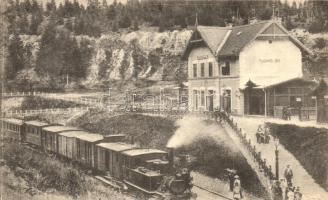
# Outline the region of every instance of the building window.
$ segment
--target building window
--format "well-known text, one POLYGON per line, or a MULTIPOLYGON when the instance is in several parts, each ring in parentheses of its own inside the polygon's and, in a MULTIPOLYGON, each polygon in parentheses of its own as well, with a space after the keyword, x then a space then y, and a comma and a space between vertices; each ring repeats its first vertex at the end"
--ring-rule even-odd
POLYGON ((193 77, 196 78, 197 76, 197 64, 193 64, 193 77))
POLYGON ((203 91, 201 91, 201 106, 205 106, 205 92, 203 91))
POLYGON ((197 90, 194 90, 193 93, 194 97, 193 101, 194 99, 194 109, 198 109, 198 97, 197 90))
POLYGON ((228 61, 226 61, 224 65, 222 67, 222 74, 223 76, 227 76, 230 75, 230 62, 228 61))
POLYGON ((203 63, 201 63, 201 77, 204 77, 205 75, 205 64, 203 63))
POLYGON ((208 70, 209 76, 210 77, 214 76, 213 75, 213 66, 212 62, 209 62, 208 70))

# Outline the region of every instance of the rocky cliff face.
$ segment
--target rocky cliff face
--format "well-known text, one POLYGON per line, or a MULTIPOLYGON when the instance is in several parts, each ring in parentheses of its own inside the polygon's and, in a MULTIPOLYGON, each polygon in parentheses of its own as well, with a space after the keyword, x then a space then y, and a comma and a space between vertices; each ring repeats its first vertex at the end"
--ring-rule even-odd
MULTIPOLYGON (((191 35, 191 30, 183 30, 181 31, 162 32, 162 33, 151 31, 137 31, 126 33, 116 33, 103 35, 99 38, 95 38, 86 36, 75 36, 79 44, 83 40, 89 41, 92 52, 92 57, 90 61, 86 79, 81 81, 81 84, 89 88, 96 87, 108 81, 118 81, 123 82, 141 80, 158 81, 167 80, 174 81, 176 70, 180 64, 185 65, 180 58, 182 52, 191 35)), ((38 43, 41 37, 33 36, 21 36, 25 46, 28 45, 32 48, 32 62, 35 62, 36 54, 38 50, 38 43)))

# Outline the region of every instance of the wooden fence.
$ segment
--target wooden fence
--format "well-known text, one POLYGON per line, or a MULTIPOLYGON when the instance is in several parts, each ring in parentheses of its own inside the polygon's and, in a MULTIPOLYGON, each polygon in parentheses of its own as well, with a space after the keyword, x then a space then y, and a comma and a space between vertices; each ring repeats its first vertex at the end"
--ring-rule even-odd
POLYGON ((28 115, 43 114, 49 113, 50 114, 67 113, 77 111, 86 111, 90 110, 90 107, 74 107, 70 108, 64 108, 46 109, 28 110, 11 110, 3 112, 3 113, 5 117, 9 117, 17 115, 24 116, 28 115))

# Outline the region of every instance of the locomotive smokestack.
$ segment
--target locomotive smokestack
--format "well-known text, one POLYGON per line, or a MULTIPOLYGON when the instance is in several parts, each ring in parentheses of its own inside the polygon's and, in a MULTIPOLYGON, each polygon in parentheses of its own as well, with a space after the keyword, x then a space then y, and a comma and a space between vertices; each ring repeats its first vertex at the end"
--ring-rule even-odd
POLYGON ((168 159, 170 167, 171 168, 173 168, 174 164, 174 148, 169 148, 168 159))

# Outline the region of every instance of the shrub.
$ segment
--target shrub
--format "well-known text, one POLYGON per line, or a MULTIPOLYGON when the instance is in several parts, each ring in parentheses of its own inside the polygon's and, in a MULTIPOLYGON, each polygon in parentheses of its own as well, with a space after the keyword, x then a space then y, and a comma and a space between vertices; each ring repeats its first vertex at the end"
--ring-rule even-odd
POLYGON ((53 188, 59 191, 62 191, 72 196, 76 197, 81 194, 83 194, 86 190, 88 182, 85 180, 83 172, 73 168, 72 166, 68 164, 62 163, 55 159, 44 153, 37 152, 18 145, 13 143, 5 146, 4 154, 4 158, 10 168, 15 169, 15 174, 23 178, 33 187, 39 190, 44 191, 50 188, 53 188))

